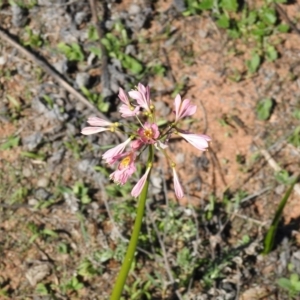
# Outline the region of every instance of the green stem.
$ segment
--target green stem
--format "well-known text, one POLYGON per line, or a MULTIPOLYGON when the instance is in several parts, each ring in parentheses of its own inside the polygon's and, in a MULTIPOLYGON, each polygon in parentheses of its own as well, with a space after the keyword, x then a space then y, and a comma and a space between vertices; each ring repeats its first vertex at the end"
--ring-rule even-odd
MULTIPOLYGON (((130 241, 128 246, 126 255, 123 262, 122 266, 116 281, 113 291, 111 295, 110 300, 119 300, 121 296, 125 282, 129 273, 134 256, 136 249, 140 231, 143 217, 144 213, 146 200, 147 196, 149 183, 150 173, 149 174, 141 193, 139 197, 139 201, 137 209, 137 214, 133 230, 130 241)), ((147 165, 153 162, 154 150, 152 144, 149 147, 149 152, 148 163, 147 165)))

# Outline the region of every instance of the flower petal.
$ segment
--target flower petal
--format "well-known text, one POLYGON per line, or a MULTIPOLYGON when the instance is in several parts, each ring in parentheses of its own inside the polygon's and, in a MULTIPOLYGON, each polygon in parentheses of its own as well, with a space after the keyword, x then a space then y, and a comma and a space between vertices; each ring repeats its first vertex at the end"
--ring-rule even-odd
POLYGON ((85 135, 90 135, 96 133, 102 132, 105 131, 110 130, 109 128, 97 127, 86 127, 82 129, 81 133, 85 135))
POLYGON ((178 176, 174 167, 172 168, 173 170, 173 174, 174 186, 176 197, 180 199, 181 198, 184 196, 183 190, 181 184, 180 184, 178 176))
POLYGON ((115 157, 121 154, 125 149, 127 145, 131 140, 131 138, 128 138, 126 141, 120 144, 115 147, 110 149, 107 151, 102 155, 102 159, 106 160, 106 163, 111 164, 115 162, 114 156, 115 157))
POLYGON ((131 192, 131 195, 134 197, 138 197, 140 194, 145 184, 148 177, 148 175, 151 169, 151 167, 148 167, 145 174, 143 175, 134 187, 131 192))
POLYGON ((121 101, 128 106, 130 105, 130 103, 127 96, 125 92, 122 88, 119 88, 119 92, 118 96, 121 101))
POLYGON ((192 134, 188 133, 186 134, 179 132, 177 133, 181 136, 188 142, 198 149, 202 151, 205 151, 209 146, 208 141, 211 141, 211 138, 205 135, 196 134, 192 134))
POLYGON ((121 115, 123 118, 130 117, 134 116, 139 114, 140 110, 140 107, 138 106, 134 107, 134 110, 131 110, 127 105, 123 104, 122 104, 119 109, 119 111, 121 114, 121 115))

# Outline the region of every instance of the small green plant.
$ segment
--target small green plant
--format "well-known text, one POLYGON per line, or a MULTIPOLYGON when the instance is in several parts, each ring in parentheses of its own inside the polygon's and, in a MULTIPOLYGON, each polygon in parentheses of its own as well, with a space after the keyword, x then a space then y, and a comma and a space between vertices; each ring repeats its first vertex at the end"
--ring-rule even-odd
MULTIPOLYGON (((290 298, 294 298, 300 295, 300 279, 298 274, 294 273, 292 273, 289 278, 280 278, 277 282, 280 287, 287 291, 290 298)), ((290 263, 288 267, 290 272, 292 272, 294 267, 290 263)))
POLYGON ((82 86, 81 89, 82 92, 87 98, 90 102, 95 104, 98 109, 102 112, 108 112, 109 108, 110 108, 110 104, 108 102, 104 102, 103 99, 102 95, 100 94, 93 93, 91 92, 86 88, 82 86))
POLYGON ((294 130, 292 134, 288 137, 288 142, 295 146, 296 147, 300 147, 300 126, 297 126, 294 130))
POLYGON ((76 276, 73 276, 67 283, 62 285, 61 287, 64 294, 65 294, 68 292, 74 293, 73 292, 77 293, 80 289, 84 288, 84 284, 81 282, 79 280, 76 276))
POLYGON ((136 300, 148 299, 148 300, 152 299, 150 292, 149 294, 149 289, 151 285, 151 281, 148 281, 144 282, 140 279, 138 278, 133 284, 124 286, 124 289, 127 295, 126 299, 122 297, 121 299, 123 300, 127 299, 136 300))
POLYGON ((121 63, 123 68, 124 68, 136 75, 141 74, 144 68, 141 62, 132 56, 125 53, 125 48, 130 42, 127 32, 124 26, 120 23, 116 23, 113 31, 106 34, 104 38, 101 39, 102 44, 103 44, 107 51, 109 56, 113 58, 117 58, 121 63))
POLYGON ((89 188, 85 186, 83 182, 79 181, 78 182, 77 181, 73 187, 72 191, 75 196, 80 200, 82 204, 87 204, 91 202, 91 199, 88 194, 89 190, 89 188))
POLYGON ((29 244, 33 243, 37 238, 39 238, 46 239, 50 237, 55 238, 59 237, 58 236, 58 234, 54 231, 50 229, 46 228, 42 228, 32 222, 31 222, 27 224, 27 228, 28 228, 32 235, 30 239, 29 240, 29 244))
POLYGON ((23 41, 23 45, 28 46, 33 48, 37 47, 41 47, 43 45, 43 41, 42 37, 38 34, 34 34, 32 30, 28 27, 25 28, 26 33, 26 37, 23 41))
POLYGON ((280 171, 275 173, 275 179, 280 183, 285 185, 289 185, 292 184, 295 179, 293 176, 290 176, 288 171, 284 170, 280 170, 280 171))
POLYGON ((102 271, 100 267, 96 268, 94 267, 92 263, 89 259, 85 258, 80 264, 78 267, 78 274, 84 277, 84 278, 88 278, 93 276, 97 274, 101 274, 102 271))
POLYGON ((73 43, 70 45, 65 44, 65 43, 62 42, 57 45, 58 50, 64 54, 70 62, 71 61, 84 61, 85 57, 83 52, 79 44, 75 43, 73 43))
POLYGON ((256 108, 257 116, 259 120, 267 120, 269 119, 273 109, 274 105, 274 103, 272 99, 268 98, 264 99, 261 99, 263 100, 259 101, 256 108))
POLYGON ((298 120, 300 120, 300 109, 299 108, 295 110, 292 115, 294 115, 292 116, 298 120))
POLYGON ((0 150, 5 150, 13 148, 19 145, 20 137, 16 136, 11 136, 9 137, 8 137, 6 141, 2 144, 0 146, 0 150))
POLYGON ((256 72, 258 69, 261 63, 261 58, 257 52, 255 51, 253 51, 251 55, 251 56, 250 60, 247 60, 246 63, 247 69, 248 67, 248 72, 252 74, 256 72))
POLYGON ((22 151, 21 154, 22 157, 30 158, 30 159, 42 161, 46 159, 46 154, 41 152, 36 152, 38 153, 26 151, 22 151))

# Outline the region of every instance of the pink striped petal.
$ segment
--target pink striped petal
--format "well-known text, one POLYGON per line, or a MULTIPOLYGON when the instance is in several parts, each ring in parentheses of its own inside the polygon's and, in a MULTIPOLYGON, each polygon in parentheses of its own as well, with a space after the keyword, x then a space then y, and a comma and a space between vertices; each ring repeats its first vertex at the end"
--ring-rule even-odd
POLYGON ((134 187, 131 192, 131 195, 134 197, 138 197, 140 194, 145 184, 148 177, 148 175, 151 169, 151 167, 148 167, 145 174, 143 175, 134 187))
POLYGON ((179 179, 175 169, 175 167, 171 168, 173 169, 173 177, 175 193, 177 198, 179 199, 183 197, 184 195, 182 187, 179 181, 179 179))
POLYGON ((192 102, 188 99, 185 99, 182 103, 181 96, 178 94, 175 98, 174 102, 175 108, 175 115, 176 113, 175 122, 176 122, 185 117, 193 115, 196 111, 197 110, 197 106, 190 103, 192 102))
POLYGON ((194 134, 186 133, 186 134, 179 132, 177 133, 196 148, 202 151, 206 151, 209 146, 208 142, 212 140, 211 139, 210 137, 206 135, 194 134))
POLYGON ((129 106, 130 104, 130 103, 127 96, 125 92, 122 88, 119 88, 119 92, 118 96, 121 101, 126 105, 129 106))
POLYGON ((131 117, 139 114, 140 110, 140 107, 139 106, 133 107, 133 110, 130 109, 130 107, 124 104, 122 104, 119 109, 119 113, 120 112, 122 117, 124 118, 129 117, 131 117))
POLYGON ((131 140, 131 138, 128 138, 126 141, 107 151, 102 155, 102 159, 106 160, 106 163, 111 164, 115 162, 114 156, 115 157, 123 153, 127 145, 131 140))
POLYGON ((96 133, 102 132, 105 131, 110 130, 110 128, 96 127, 86 127, 82 129, 81 133, 85 135, 90 135, 96 133))
POLYGON ((140 83, 138 85, 138 90, 133 90, 128 93, 131 98, 136 100, 139 105, 140 106, 148 111, 150 111, 150 87, 148 86, 146 87, 140 83))

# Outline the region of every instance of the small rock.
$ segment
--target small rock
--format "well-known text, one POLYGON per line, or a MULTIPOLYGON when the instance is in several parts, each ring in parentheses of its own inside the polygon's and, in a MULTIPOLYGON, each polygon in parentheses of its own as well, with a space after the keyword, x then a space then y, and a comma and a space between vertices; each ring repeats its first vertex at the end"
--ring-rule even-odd
POLYGON ((23 138, 22 141, 23 145, 30 151, 34 150, 41 142, 43 137, 43 134, 41 132, 37 132, 29 136, 23 138))
POLYGON ((49 179, 45 177, 43 177, 39 179, 37 183, 37 186, 42 188, 46 188, 49 184, 49 179))
POLYGON ((75 80, 79 88, 83 87, 87 87, 89 84, 90 79, 90 75, 87 73, 83 72, 79 72, 76 74, 76 78, 75 80))
POLYGON ((28 200, 28 205, 32 207, 33 207, 39 204, 39 201, 37 199, 33 198, 32 198, 28 200))
POLYGON ((19 6, 15 4, 14 4, 11 6, 12 10, 12 24, 16 27, 22 27, 26 24, 28 19, 27 15, 26 10, 19 6))
POLYGON ((60 73, 63 74, 67 73, 68 69, 68 65, 66 60, 62 60, 55 62, 53 65, 56 70, 60 73))
POLYGON ((285 190, 285 186, 282 184, 278 186, 275 188, 275 193, 279 195, 283 194, 284 190, 285 190))
POLYGON ((22 169, 22 173, 24 177, 30 177, 32 174, 31 170, 29 168, 25 167, 22 169))
POLYGON ((141 13, 141 7, 139 5, 135 4, 132 4, 129 6, 128 13, 133 15, 141 13))
POLYGON ((3 65, 7 62, 7 58, 4 56, 0 56, 0 65, 3 65))
POLYGON ((184 1, 182 0, 173 0, 173 5, 177 11, 181 13, 182 12, 186 9, 186 6, 184 1))
POLYGON ((48 263, 41 263, 41 264, 34 266, 33 266, 27 271, 25 275, 31 286, 36 286, 37 283, 41 281, 50 274, 51 269, 48 263))
POLYGON ((36 198, 39 200, 48 200, 50 198, 51 194, 43 188, 39 188, 37 189, 36 189, 34 193, 36 198))
POLYGON ((185 161, 185 154, 183 153, 179 153, 177 154, 175 159, 177 164, 183 164, 185 161))
POLYGON ((54 153, 53 156, 51 156, 48 160, 49 169, 52 171, 62 160, 65 153, 65 149, 63 148, 59 150, 54 153))
POLYGON ((78 11, 75 15, 75 18, 74 18, 76 25, 80 25, 84 22, 87 17, 87 12, 83 11, 79 12, 78 11))
POLYGON ((76 213, 79 209, 79 199, 75 197, 72 193, 64 193, 63 195, 65 200, 68 207, 72 213, 76 213))

